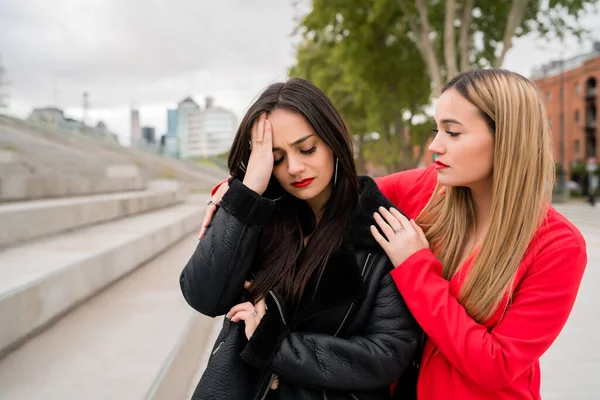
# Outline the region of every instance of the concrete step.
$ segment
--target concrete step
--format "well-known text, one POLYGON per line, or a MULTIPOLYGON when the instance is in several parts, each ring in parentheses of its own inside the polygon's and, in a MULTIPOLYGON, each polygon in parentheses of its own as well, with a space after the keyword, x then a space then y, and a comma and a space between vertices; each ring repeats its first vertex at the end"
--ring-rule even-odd
POLYGON ((205 201, 207 197, 198 195, 181 205, 150 213, 80 229, 25 245, 12 247, 0 253, 0 355, 17 346, 24 340, 44 327, 69 309, 149 260, 190 232, 195 235, 202 221, 205 201))
POLYGON ((41 199, 111 193, 145 189, 147 184, 144 178, 140 176, 130 177, 121 177, 93 176, 74 174, 69 175, 48 173, 30 175, 26 174, 16 175, 0 176, 0 202, 34 200, 41 199))
POLYGON ((150 190, 80 197, 9 203, 0 204, 0 248, 44 236, 95 224, 123 218, 172 205, 184 201, 176 181, 169 186, 162 182, 151 182, 150 190))
POLYGON ((179 273, 193 252, 196 242, 195 235, 189 236, 132 273, 73 310, 46 330, 32 339, 0 361, 0 399, 21 400, 39 399, 54 400, 74 399, 97 400, 113 399, 188 400, 188 391, 203 353, 208 345, 207 340, 215 324, 220 324, 220 320, 202 316, 190 308, 182 297, 179 286, 179 273))

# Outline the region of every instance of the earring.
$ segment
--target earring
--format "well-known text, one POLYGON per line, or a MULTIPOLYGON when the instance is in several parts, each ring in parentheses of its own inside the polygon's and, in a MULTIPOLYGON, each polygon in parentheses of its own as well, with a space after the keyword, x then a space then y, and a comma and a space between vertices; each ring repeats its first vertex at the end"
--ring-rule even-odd
POLYGON ((336 157, 335 171, 334 176, 334 186, 336 185, 337 181, 338 168, 338 164, 339 158, 336 157))

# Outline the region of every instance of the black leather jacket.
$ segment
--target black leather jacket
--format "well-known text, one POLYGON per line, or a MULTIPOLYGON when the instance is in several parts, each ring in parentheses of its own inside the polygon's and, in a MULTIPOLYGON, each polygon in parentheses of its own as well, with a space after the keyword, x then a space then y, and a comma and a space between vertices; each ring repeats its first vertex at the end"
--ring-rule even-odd
MULTIPOLYGON (((294 313, 288 310, 282 296, 271 290, 267 299, 268 311, 242 352, 240 360, 261 371, 255 393, 248 393, 248 399, 390 399, 389 385, 399 378, 417 352, 420 330, 389 275, 392 265, 369 231, 369 226, 374 224, 373 214, 379 206, 391 206, 371 178, 361 177, 359 205, 351 217, 340 248, 330 258, 311 301, 302 301, 294 313), (279 389, 269 392, 269 383, 273 375, 279 376, 279 389)), ((261 229, 273 212, 275 203, 250 190, 238 180, 232 180, 215 216, 181 275, 180 282, 184 297, 192 307, 203 314, 213 317, 226 314, 230 308, 241 301, 244 281, 249 278, 261 229)))

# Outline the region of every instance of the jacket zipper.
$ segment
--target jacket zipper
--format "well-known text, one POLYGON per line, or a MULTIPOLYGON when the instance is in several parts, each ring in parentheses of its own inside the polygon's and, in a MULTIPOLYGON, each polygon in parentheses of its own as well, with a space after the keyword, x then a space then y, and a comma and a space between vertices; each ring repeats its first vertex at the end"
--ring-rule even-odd
POLYGON ((266 397, 270 389, 272 384, 275 377, 275 374, 272 374, 267 387, 262 397, 261 396, 261 400, 264 400, 266 397))
POLYGON ((276 304, 279 310, 280 314, 281 317, 284 324, 284 325, 288 326, 287 325, 282 308, 282 307, 279 301, 273 291, 269 291, 269 293, 272 297, 276 304))
MULTIPOLYGON (((334 336, 337 336, 343 327, 353 308, 355 304, 353 301, 350 306, 342 322, 339 327, 334 336)), ((361 272, 361 277, 364 277, 368 263, 371 257, 371 253, 369 253, 363 266, 363 268, 361 272)), ((325 391, 323 391, 323 395, 325 400, 327 400, 327 396, 325 391)), ((354 399, 358 400, 357 399, 353 394, 349 395, 354 399)))
MULTIPOLYGON (((334 335, 334 336, 338 337, 337 336, 343 327, 353 308, 355 304, 353 301, 350 306, 343 320, 338 329, 334 335)), ((362 270, 361 273, 361 277, 364 277, 365 272, 369 261, 371 257, 371 253, 369 253, 366 260, 362 270)))
POLYGON ((221 341, 223 342, 220 342, 216 349, 212 352, 212 356, 214 356, 223 344, 226 341, 221 341))
MULTIPOLYGON (((281 304, 272 290, 268 292, 272 297, 275 302, 278 309, 284 325, 288 326, 287 325, 281 304)), ((260 400, 264 400, 270 390, 273 381, 276 375, 272 374, 267 387, 260 400)))

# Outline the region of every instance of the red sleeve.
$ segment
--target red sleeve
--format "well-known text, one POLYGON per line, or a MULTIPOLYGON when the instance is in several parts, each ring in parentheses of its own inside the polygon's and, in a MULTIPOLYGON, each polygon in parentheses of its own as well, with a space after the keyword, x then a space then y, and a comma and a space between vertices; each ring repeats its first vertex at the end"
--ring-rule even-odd
POLYGON ((222 184, 228 181, 230 179, 228 178, 227 178, 216 185, 211 191, 211 196, 213 196, 222 184))
POLYGON ((454 367, 482 388, 493 391, 503 388, 540 358, 553 342, 565 324, 575 301, 587 260, 583 238, 576 243, 572 239, 569 246, 558 250, 556 246, 549 247, 536 256, 513 294, 512 303, 499 323, 491 330, 472 319, 466 312, 464 308, 450 292, 450 283, 442 277, 442 266, 428 248, 415 253, 390 273, 411 311, 434 345, 454 367))
POLYGON ((414 169, 396 173, 383 177, 375 178, 376 183, 383 194, 399 209, 412 219, 416 218, 429 200, 437 183, 437 173, 433 164, 425 169, 414 169))

